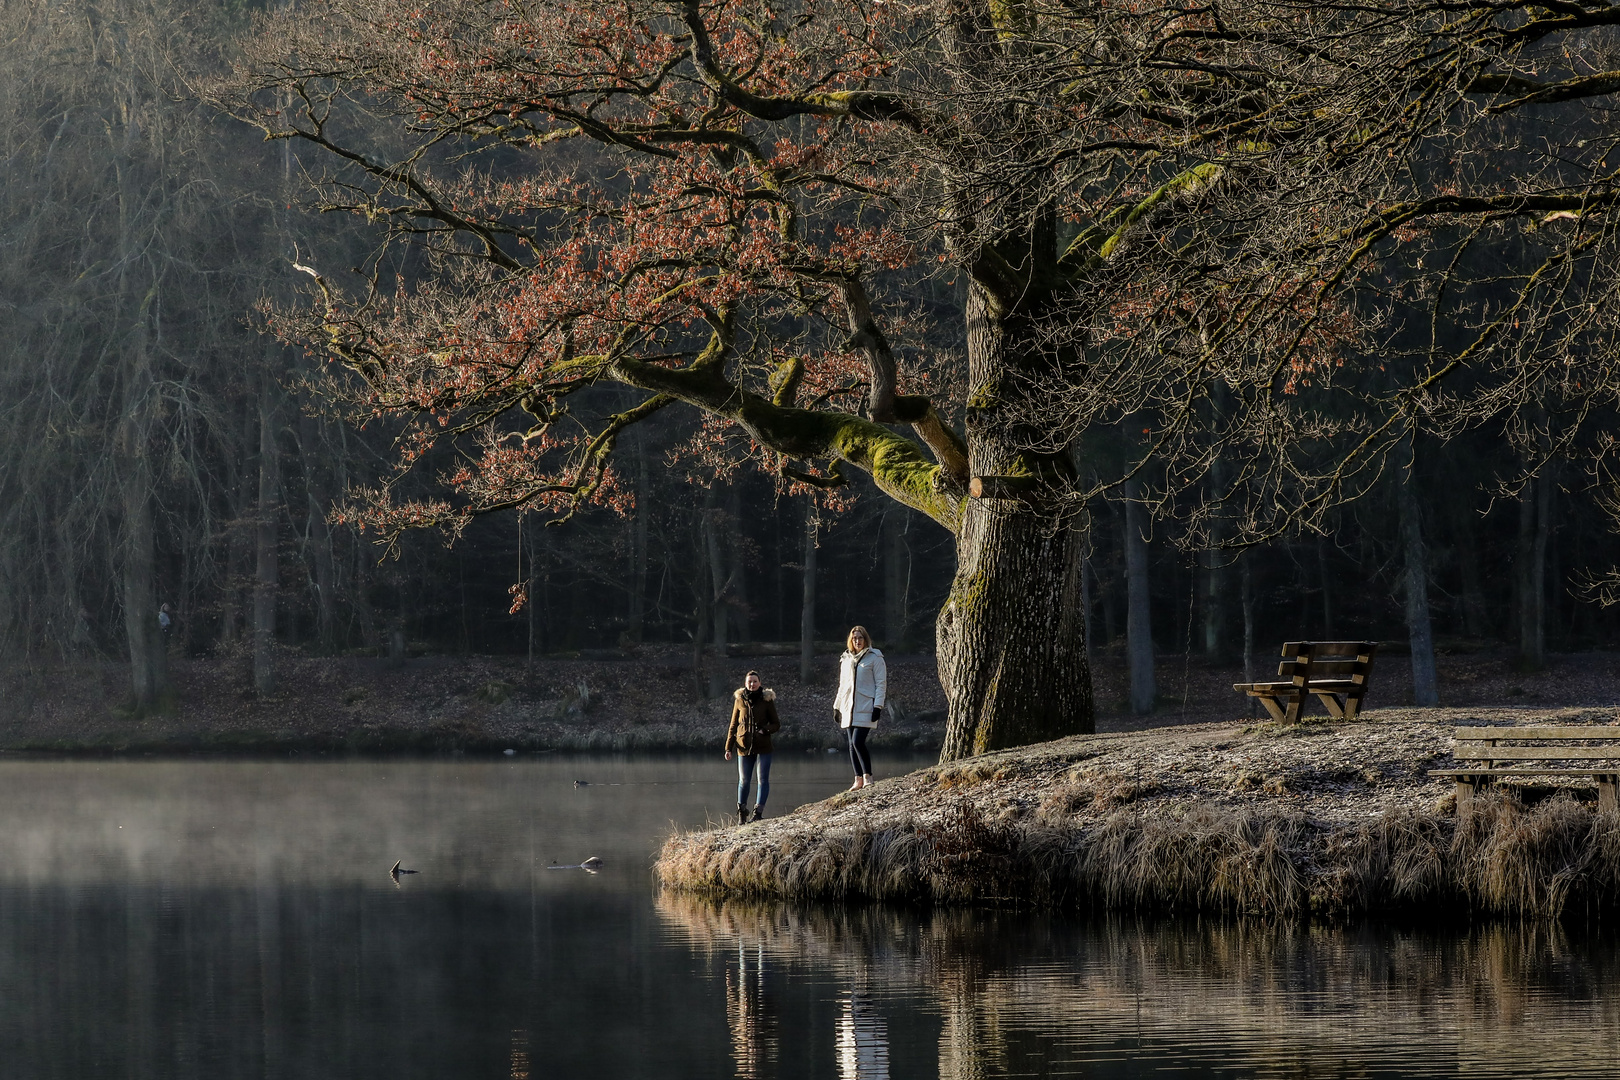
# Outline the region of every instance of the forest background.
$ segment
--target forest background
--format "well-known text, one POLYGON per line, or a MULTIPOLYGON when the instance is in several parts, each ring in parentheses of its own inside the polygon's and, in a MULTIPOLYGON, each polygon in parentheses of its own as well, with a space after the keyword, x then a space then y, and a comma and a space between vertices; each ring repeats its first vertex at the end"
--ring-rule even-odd
MULTIPOLYGON (((735 468, 694 415, 666 411, 636 426, 618 446, 622 505, 589 507, 559 529, 504 514, 474 519, 452 545, 432 533, 404 533, 386 547, 332 516, 350 492, 393 470, 399 428, 380 421, 357 429, 310 390, 323 362, 265 333, 261 306, 295 300, 300 253, 361 264, 370 241, 359 222, 303 210, 304 159, 196 100, 188 80, 226 65, 251 13, 242 5, 153 0, 0 1, 6 40, 0 55, 0 408, 0 643, 12 681, 40 700, 94 668, 118 667, 129 680, 93 707, 132 715, 173 705, 172 663, 215 668, 246 697, 294 693, 306 658, 506 655, 533 671, 555 657, 602 659, 647 650, 688 671, 667 690, 687 702, 730 693, 724 656, 763 642, 826 641, 863 622, 890 654, 927 653, 955 565, 951 536, 859 479, 833 502, 785 493, 773 479, 735 468), (514 585, 531 601, 511 611, 514 585)), ((1380 638, 1390 665, 1414 641, 1413 668, 1433 670, 1434 654, 1487 652, 1506 675, 1546 668, 1549 653, 1609 648, 1617 635, 1616 614, 1584 597, 1612 566, 1612 521, 1584 467, 1536 459, 1498 431, 1475 427, 1444 444, 1420 434, 1407 467, 1390 469, 1358 499, 1248 548, 1221 548, 1166 517, 1151 525, 1114 489, 1090 506, 1083 577, 1088 650, 1115 690, 1100 706, 1143 714, 1185 709, 1184 682, 1153 667, 1216 667, 1238 674, 1262 670, 1281 639, 1380 638)), ((902 299, 934 351, 961 352, 962 276, 947 272, 915 279, 902 299)), ((1088 434, 1093 455, 1122 457, 1135 438, 1122 427, 1088 434)), ((424 467, 400 482, 401 492, 432 495, 435 472, 424 467)), ((1423 705, 1448 692, 1419 678, 1412 692, 1423 705)))

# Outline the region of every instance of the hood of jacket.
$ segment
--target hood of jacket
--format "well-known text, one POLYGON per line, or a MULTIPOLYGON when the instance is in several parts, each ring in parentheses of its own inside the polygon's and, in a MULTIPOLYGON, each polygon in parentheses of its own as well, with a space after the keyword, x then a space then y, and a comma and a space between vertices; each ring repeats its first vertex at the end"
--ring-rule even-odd
MULTIPOLYGON (((775 701, 775 696, 774 689, 766 688, 762 688, 763 699, 767 701, 775 701)), ((734 700, 738 701, 742 701, 747 693, 746 688, 738 688, 734 693, 734 700)))

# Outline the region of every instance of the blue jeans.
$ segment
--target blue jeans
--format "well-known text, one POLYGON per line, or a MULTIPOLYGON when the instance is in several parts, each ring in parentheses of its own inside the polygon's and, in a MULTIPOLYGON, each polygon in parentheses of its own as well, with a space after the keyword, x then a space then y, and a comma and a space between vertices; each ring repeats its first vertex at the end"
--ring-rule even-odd
POLYGON ((738 771, 738 788, 737 801, 740 806, 747 803, 751 784, 757 761, 758 781, 758 796, 756 805, 762 807, 766 804, 769 792, 769 781, 772 757, 770 752, 756 755, 737 755, 738 771))

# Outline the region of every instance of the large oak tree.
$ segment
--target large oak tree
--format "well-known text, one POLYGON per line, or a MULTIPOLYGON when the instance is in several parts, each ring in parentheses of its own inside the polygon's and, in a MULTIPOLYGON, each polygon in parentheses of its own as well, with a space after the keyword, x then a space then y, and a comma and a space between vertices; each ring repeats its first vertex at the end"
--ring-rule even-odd
POLYGON ((385 530, 459 523, 498 509, 567 513, 585 501, 622 499, 610 461, 625 428, 672 405, 695 407, 709 425, 743 431, 760 459, 796 486, 835 487, 851 465, 956 536, 959 570, 937 624, 940 674, 951 706, 946 759, 1092 728, 1091 690, 1078 621, 1078 507, 1101 487, 1204 497, 1194 517, 1240 539, 1287 527, 1367 488, 1389 450, 1442 411, 1464 424, 1515 410, 1552 361, 1609 332, 1589 293, 1610 201, 1604 150, 1512 162, 1511 119, 1527 110, 1610 93, 1602 31, 1618 18, 1607 4, 1051 3, 631 0, 605 5, 539 0, 313 0, 268 17, 222 101, 271 135, 326 150, 325 205, 365 213, 412 255, 370 263, 352 288, 310 257, 319 303, 286 324, 363 376, 361 408, 413 418, 405 465, 447 439, 469 442, 442 501, 395 504, 386 486, 373 493, 366 515, 385 530), (902 286, 932 266, 963 277, 960 358, 908 325, 902 286), (1469 273, 1469 254, 1512 219, 1563 232, 1523 271, 1469 273), (1099 481, 1079 438, 1125 425, 1131 450, 1099 481), (1493 356, 1463 405, 1436 395, 1493 356), (1562 300, 1538 306, 1539 337, 1513 332, 1551 282, 1562 300), (1437 328, 1420 349, 1405 339, 1417 312, 1437 328), (608 384, 634 398, 604 410, 608 384), (1365 361, 1404 348, 1402 365, 1365 361))

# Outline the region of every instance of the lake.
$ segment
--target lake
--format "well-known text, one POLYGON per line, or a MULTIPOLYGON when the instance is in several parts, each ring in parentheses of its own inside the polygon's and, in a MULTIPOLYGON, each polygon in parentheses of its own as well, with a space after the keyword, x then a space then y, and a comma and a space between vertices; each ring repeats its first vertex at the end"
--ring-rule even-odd
MULTIPOLYGON (((1620 953, 1608 928, 1491 925, 1412 928, 1275 925, 1254 921, 712 903, 657 891, 648 868, 667 831, 723 819, 735 803, 731 766, 715 759, 530 756, 396 761, 0 760, 0 1077, 150 1080, 713 1077, 1227 1077, 1399 1077, 1614 1076, 1620 1073, 1620 953), (549 867, 601 857, 600 873, 549 867), (394 861, 419 873, 391 878, 394 861)), ((773 812, 827 796, 848 784, 842 756, 782 753, 775 762, 773 812)))

